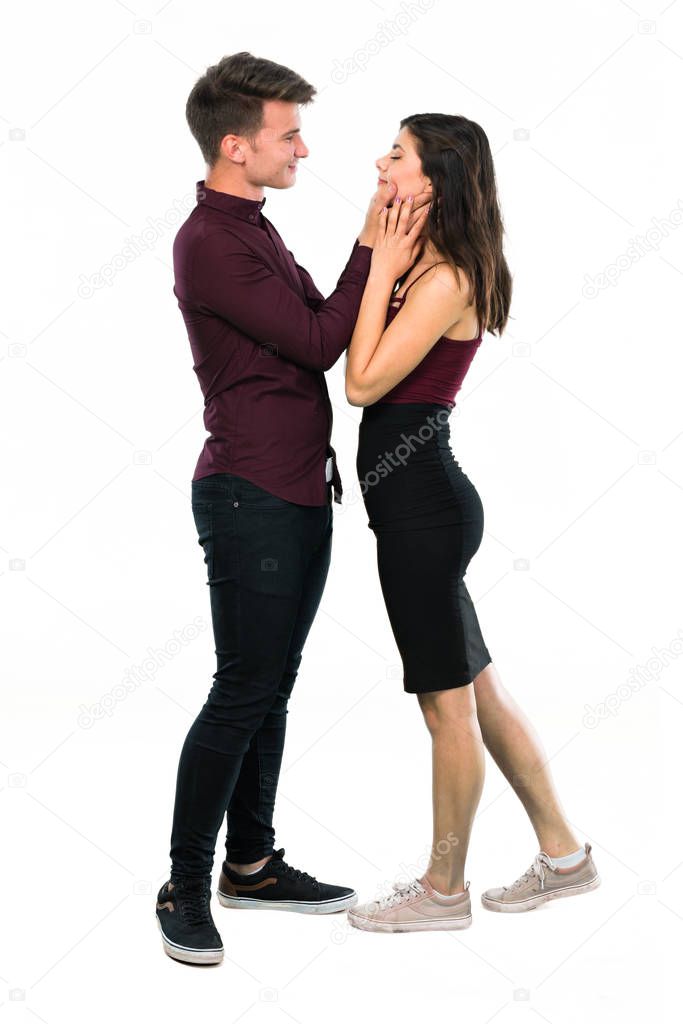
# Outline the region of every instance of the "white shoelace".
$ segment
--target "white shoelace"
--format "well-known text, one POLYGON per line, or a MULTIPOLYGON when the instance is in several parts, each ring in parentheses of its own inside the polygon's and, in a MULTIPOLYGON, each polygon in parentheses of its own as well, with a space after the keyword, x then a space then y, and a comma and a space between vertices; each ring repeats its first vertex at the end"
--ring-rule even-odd
POLYGON ((511 890, 515 890, 535 875, 540 879, 541 889, 544 889, 545 869, 544 865, 552 869, 553 865, 551 860, 545 852, 541 851, 535 857, 533 863, 527 871, 508 887, 503 887, 511 890))
POLYGON ((427 892, 418 879, 414 879, 406 883, 393 883, 394 892, 376 901, 380 910, 384 910, 389 909, 400 904, 405 900, 415 895, 420 895, 427 892))

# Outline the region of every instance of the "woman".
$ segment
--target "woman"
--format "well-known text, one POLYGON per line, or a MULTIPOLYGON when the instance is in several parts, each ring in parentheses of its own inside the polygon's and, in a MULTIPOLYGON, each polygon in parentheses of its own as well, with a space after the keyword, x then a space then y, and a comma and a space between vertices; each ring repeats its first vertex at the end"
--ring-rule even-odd
POLYGON ((369 276, 347 356, 345 393, 350 404, 363 407, 356 466, 369 522, 376 537, 379 577, 390 623, 403 662, 405 691, 416 695, 433 743, 433 837, 430 863, 423 876, 393 887, 391 895, 347 911, 352 925, 371 931, 392 931, 465 928, 471 924, 469 882, 463 883, 471 827, 484 781, 484 745, 515 789, 531 820, 541 849, 530 868, 511 885, 487 890, 481 897, 484 908, 506 912, 530 910, 550 899, 589 891, 600 885, 588 842, 581 846, 562 812, 542 746, 527 719, 502 685, 486 645, 463 576, 484 535, 481 498, 450 450, 448 419, 457 392, 487 330, 503 334, 511 301, 511 277, 502 249, 503 228, 497 197, 494 168, 487 137, 479 125, 459 115, 421 114, 405 118, 390 152, 376 161, 381 187, 394 195, 393 205, 381 211, 369 276))

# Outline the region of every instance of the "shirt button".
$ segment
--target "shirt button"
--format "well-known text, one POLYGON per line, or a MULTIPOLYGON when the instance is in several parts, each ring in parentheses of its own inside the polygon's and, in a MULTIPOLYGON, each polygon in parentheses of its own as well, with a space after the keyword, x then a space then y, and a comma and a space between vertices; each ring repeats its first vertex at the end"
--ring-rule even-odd
POLYGON ((251 221, 254 221, 255 217, 255 215, 252 214, 251 216, 250 214, 248 219, 251 221))
POLYGON ((238 501, 234 501, 233 503, 233 507, 237 508, 239 506, 239 502, 238 501))

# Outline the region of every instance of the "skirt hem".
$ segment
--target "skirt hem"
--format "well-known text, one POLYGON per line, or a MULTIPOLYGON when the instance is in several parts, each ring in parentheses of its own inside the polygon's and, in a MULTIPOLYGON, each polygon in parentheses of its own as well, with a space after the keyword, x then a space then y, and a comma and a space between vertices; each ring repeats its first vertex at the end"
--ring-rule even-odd
POLYGON ((459 681, 454 681, 452 676, 451 681, 443 685, 433 685, 425 686, 423 682, 419 688, 411 687, 404 678, 404 692, 413 694, 443 691, 448 689, 457 688, 473 683, 475 678, 489 665, 492 664, 492 659, 487 655, 487 659, 483 665, 468 678, 463 675, 459 677, 459 681))

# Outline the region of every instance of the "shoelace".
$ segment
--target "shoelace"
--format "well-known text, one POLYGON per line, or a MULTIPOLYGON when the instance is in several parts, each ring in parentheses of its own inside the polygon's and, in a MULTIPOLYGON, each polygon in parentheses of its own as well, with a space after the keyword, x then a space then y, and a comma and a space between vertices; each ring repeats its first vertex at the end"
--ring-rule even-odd
POLYGON ((508 887, 503 887, 511 891, 517 889, 527 881, 535 874, 540 880, 541 888, 544 889, 545 871, 545 866, 552 868, 552 861, 543 850, 535 856, 534 861, 527 871, 508 887))
POLYGON ((180 913, 184 921, 189 925, 213 924, 209 909, 210 893, 210 883, 205 883, 201 885, 189 885, 178 881, 176 888, 180 913))
POLYGON ((270 861, 279 864, 279 870, 284 874, 292 878, 312 882, 316 887, 320 884, 315 877, 304 871, 295 868, 284 861, 284 848, 274 852, 270 861))
POLYGON ((401 903, 406 899, 416 895, 424 894, 426 891, 418 879, 414 879, 406 883, 393 883, 394 892, 376 901, 380 910, 384 910, 389 909, 401 903))

